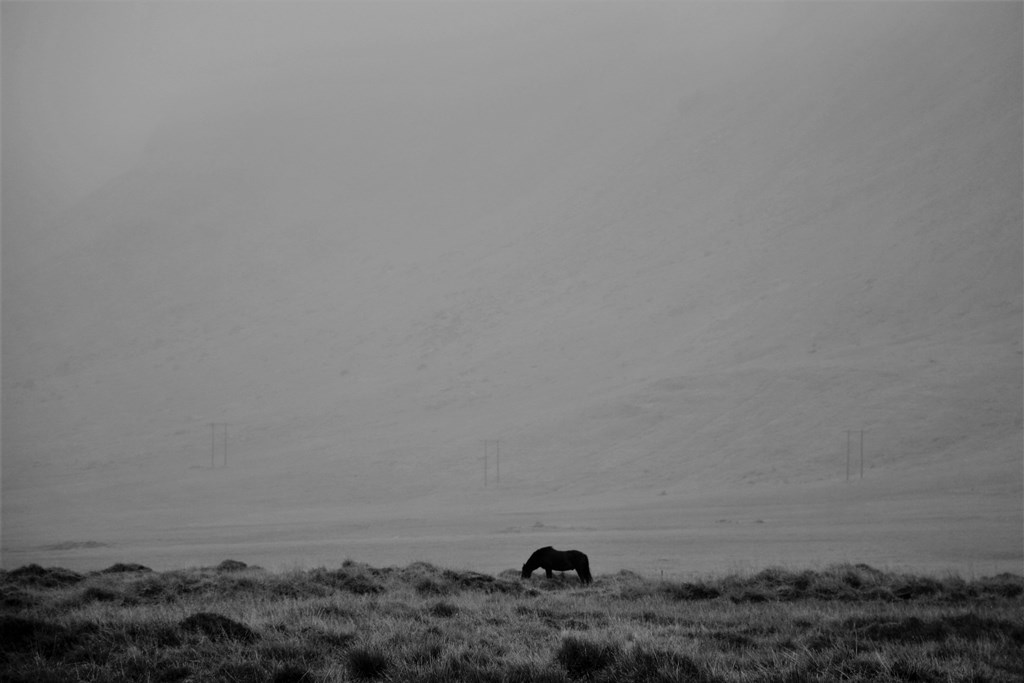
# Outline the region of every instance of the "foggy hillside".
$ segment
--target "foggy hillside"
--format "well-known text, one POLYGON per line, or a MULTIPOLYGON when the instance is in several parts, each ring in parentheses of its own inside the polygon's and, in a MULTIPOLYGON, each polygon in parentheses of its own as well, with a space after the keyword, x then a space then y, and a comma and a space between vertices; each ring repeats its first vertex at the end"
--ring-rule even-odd
POLYGON ((1022 390, 1022 41, 1020 4, 881 3, 729 5, 600 5, 497 5, 490 19, 460 31, 416 33, 414 22, 390 27, 380 42, 308 50, 287 61, 261 60, 197 77, 194 93, 174 101, 132 167, 30 234, 3 220, 3 475, 5 527, 25 533, 51 491, 69 503, 52 521, 137 508, 145 519, 217 519, 214 502, 264 514, 308 505, 457 498, 482 485, 482 440, 502 440, 501 486, 522 496, 679 494, 761 483, 794 484, 843 478, 847 430, 867 430, 869 479, 980 487, 1012 498, 1020 491, 1022 390), (210 484, 211 422, 229 422, 228 467, 210 484))

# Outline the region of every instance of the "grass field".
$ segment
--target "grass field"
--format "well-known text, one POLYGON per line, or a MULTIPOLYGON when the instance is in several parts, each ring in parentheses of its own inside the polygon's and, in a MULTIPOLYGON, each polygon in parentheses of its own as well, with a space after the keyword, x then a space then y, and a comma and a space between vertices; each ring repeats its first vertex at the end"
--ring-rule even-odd
POLYGON ((571 574, 521 581, 513 568, 496 576, 441 568, 425 563, 380 569, 347 560, 341 567, 271 572, 228 560, 217 566, 156 573, 138 565, 118 565, 90 574, 30 565, 0 574, 0 678, 5 681, 315 681, 360 680, 425 681, 792 681, 815 680, 1016 681, 1024 678, 1024 577, 1009 574, 968 580, 884 572, 865 565, 837 565, 817 572, 776 569, 682 581, 651 580, 630 572, 597 576, 592 586, 582 587, 571 574))

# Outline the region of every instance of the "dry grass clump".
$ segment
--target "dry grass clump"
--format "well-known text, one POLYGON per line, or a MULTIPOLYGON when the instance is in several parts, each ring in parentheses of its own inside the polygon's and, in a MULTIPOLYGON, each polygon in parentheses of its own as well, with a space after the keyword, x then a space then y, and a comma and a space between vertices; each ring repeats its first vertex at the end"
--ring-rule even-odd
POLYGON ((686 654, 631 643, 624 645, 614 639, 606 638, 597 639, 569 634, 564 637, 554 656, 570 679, 594 681, 648 681, 653 682, 690 681, 697 683, 718 681, 717 677, 686 654))
POLYGON ((400 681, 700 681, 722 683, 753 681, 911 680, 1016 681, 1024 677, 1024 578, 1010 574, 969 581, 953 576, 939 578, 886 572, 862 565, 842 565, 815 572, 772 568, 746 575, 711 576, 692 581, 651 580, 629 572, 600 576, 587 588, 568 578, 520 580, 514 569, 494 576, 415 563, 403 568, 376 568, 358 563, 276 573, 231 560, 215 567, 159 572, 130 564, 88 574, 32 565, 0 574, 0 681, 307 681, 383 680, 400 681))
POLYGON ((721 597, 737 603, 775 602, 817 600, 856 602, 872 601, 887 602, 927 599, 931 601, 951 604, 1019 597, 1024 593, 1024 577, 1009 574, 969 581, 953 575, 942 578, 882 571, 863 564, 841 564, 820 571, 808 570, 797 571, 774 567, 750 575, 738 574, 711 577, 691 582, 660 581, 649 582, 628 572, 621 573, 621 596, 630 598, 655 595, 678 601, 707 600, 721 597))

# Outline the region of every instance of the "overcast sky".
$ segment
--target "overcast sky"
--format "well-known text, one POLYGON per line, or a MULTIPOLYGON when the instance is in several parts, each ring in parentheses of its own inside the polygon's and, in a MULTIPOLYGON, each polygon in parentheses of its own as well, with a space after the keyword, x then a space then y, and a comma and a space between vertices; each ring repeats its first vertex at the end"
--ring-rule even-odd
POLYGON ((487 31, 516 20, 517 8, 509 3, 475 8, 463 3, 304 3, 298 12, 295 3, 174 2, 170 3, 88 2, 3 2, 2 30, 4 219, 8 225, 42 220, 85 196, 131 166, 159 126, 214 97, 230 96, 233 89, 266 79, 268 72, 286 73, 300 64, 337 62, 363 47, 392 47, 398 57, 425 44, 487 31))

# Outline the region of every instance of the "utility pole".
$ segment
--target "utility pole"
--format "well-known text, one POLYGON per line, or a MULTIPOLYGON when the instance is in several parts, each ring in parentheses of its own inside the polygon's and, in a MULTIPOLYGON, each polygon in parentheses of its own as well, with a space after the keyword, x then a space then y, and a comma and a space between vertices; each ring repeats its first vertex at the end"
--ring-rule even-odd
POLYGON ((846 481, 850 482, 852 474, 852 443, 851 445, 853 431, 859 431, 859 459, 860 479, 863 479, 864 473, 864 435, 866 430, 845 430, 847 436, 846 453, 846 481))
POLYGON ((215 468, 217 440, 217 428, 221 427, 221 440, 223 456, 223 466, 226 467, 227 463, 228 441, 228 423, 221 423, 211 422, 209 424, 211 428, 211 469, 215 468))
POLYGON ((487 486, 488 474, 488 462, 490 451, 490 444, 494 442, 495 446, 496 478, 495 480, 496 486, 500 486, 500 440, 484 440, 484 456, 483 454, 485 476, 484 479, 484 485, 487 486))
POLYGON ((846 481, 849 482, 850 478, 850 452, 851 430, 846 430, 847 437, 846 460, 846 481))
POLYGON ((863 479, 864 473, 864 436, 865 430, 861 429, 860 432, 860 479, 863 479))

